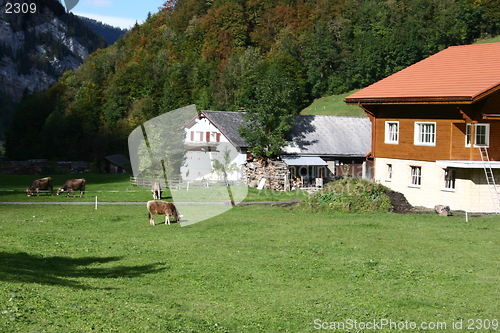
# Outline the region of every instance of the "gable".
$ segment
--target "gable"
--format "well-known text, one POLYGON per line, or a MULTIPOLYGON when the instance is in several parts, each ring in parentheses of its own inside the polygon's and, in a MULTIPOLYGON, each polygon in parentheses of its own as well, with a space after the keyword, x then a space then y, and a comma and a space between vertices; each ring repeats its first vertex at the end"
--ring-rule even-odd
POLYGON ((244 138, 240 135, 238 130, 240 126, 244 126, 246 122, 243 116, 242 112, 214 111, 203 110, 202 113, 228 140, 230 142, 236 147, 240 148, 244 148, 248 147, 248 144, 244 138))

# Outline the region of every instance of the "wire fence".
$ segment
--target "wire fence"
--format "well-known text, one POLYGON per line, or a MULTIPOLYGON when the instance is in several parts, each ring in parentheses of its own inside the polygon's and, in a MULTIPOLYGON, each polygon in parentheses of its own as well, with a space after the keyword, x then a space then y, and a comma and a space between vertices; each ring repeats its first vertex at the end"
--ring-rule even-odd
POLYGON ((154 182, 158 182, 161 188, 168 188, 171 190, 179 190, 184 189, 188 190, 191 188, 208 188, 213 187, 232 186, 239 185, 243 182, 239 181, 234 181, 214 180, 192 180, 188 181, 184 180, 177 180, 175 179, 166 181, 163 179, 146 178, 138 177, 130 177, 130 184, 135 186, 147 188, 151 188, 151 186, 154 182))

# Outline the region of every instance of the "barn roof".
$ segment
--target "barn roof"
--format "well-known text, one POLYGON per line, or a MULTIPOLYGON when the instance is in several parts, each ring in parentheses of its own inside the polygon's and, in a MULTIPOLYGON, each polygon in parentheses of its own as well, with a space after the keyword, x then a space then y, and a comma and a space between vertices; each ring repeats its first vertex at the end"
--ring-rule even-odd
MULTIPOLYGON (((326 156, 324 155, 345 156, 364 156, 371 150, 371 124, 369 118, 365 117, 345 117, 310 115, 298 115, 288 137, 288 141, 293 141, 299 149, 287 152, 305 155, 326 156)), ((205 116, 211 123, 221 131, 235 147, 241 148, 245 148, 249 146, 247 142, 242 138, 238 131, 239 126, 244 126, 246 122, 243 116, 243 112, 213 111, 204 110, 200 113, 205 116)), ((285 154, 288 149, 285 147, 285 154)))
POLYGON ((345 98, 345 102, 349 104, 368 103, 462 103, 471 104, 500 89, 500 43, 490 43, 459 46, 452 46, 369 86, 345 98))
POLYGON ((297 145, 299 149, 298 153, 305 155, 327 156, 364 157, 371 149, 371 124, 369 118, 365 117, 344 117, 317 115, 301 115, 296 118, 294 125, 288 139, 292 141, 297 145))
POLYGON ((120 154, 115 154, 117 155, 112 155, 104 157, 104 159, 108 161, 108 162, 121 168, 126 169, 126 166, 130 164, 130 162, 124 155, 120 154))
POLYGON ((243 112, 215 111, 204 110, 202 112, 206 117, 214 126, 218 128, 221 133, 237 148, 245 148, 249 146, 245 139, 239 134, 238 129, 240 126, 244 126, 246 122, 243 116, 243 112))

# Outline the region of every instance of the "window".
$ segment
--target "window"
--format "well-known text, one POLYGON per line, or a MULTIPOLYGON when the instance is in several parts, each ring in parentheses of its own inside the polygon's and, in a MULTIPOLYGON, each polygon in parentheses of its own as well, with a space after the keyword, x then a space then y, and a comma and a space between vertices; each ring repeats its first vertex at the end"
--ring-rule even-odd
POLYGON ((482 147, 488 147, 489 145, 489 124, 475 124, 474 146, 477 147, 481 146, 482 147))
POLYGON ((199 135, 199 140, 197 141, 201 141, 199 142, 203 141, 203 133, 205 132, 201 131, 199 131, 195 132, 199 135))
MULTIPOLYGON (((474 124, 474 147, 489 147, 490 125, 488 124, 474 124)), ((466 124, 466 141, 465 143, 466 147, 470 147, 472 139, 472 124, 466 124)))
POLYGON ((470 147, 471 145, 471 132, 472 124, 466 124, 466 141, 465 143, 466 147, 470 147))
POLYGON ((385 124, 385 143, 388 144, 398 144, 399 140, 399 122, 395 121, 386 121, 385 124))
POLYGON ((456 189, 455 188, 456 172, 456 170, 452 169, 447 169, 445 170, 444 181, 444 185, 445 189, 452 190, 456 189))
POLYGON ((417 166, 411 166, 411 185, 419 187, 421 184, 421 167, 417 166))
POLYGON ((435 146, 436 142, 436 123, 432 122, 415 122, 414 145, 420 145, 435 146))
POLYGON ((392 179, 392 176, 393 168, 392 164, 387 164, 387 176, 386 180, 389 181, 393 180, 392 179))

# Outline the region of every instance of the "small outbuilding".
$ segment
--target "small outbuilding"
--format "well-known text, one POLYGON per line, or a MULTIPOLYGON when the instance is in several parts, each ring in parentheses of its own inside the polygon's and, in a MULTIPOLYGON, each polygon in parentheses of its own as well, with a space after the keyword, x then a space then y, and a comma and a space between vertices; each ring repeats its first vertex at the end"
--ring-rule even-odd
POLYGON ((106 173, 116 174, 119 173, 127 173, 130 168, 130 162, 124 155, 120 154, 118 154, 114 155, 106 156, 103 160, 106 173))
POLYGON ((372 161, 368 158, 371 147, 371 125, 369 117, 344 117, 317 115, 299 115, 296 119, 293 127, 288 136, 287 144, 283 149, 281 157, 283 161, 289 165, 291 180, 306 186, 319 186, 339 176, 349 176, 366 179, 372 179, 372 161))

